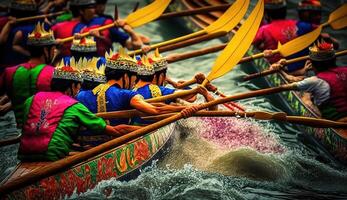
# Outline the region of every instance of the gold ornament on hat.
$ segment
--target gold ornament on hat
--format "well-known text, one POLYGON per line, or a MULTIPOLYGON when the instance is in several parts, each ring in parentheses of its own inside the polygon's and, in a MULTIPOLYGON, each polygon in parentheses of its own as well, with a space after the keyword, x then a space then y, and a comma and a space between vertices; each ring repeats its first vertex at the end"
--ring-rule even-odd
POLYGON ((142 56, 140 61, 138 61, 137 75, 147 76, 154 75, 155 73, 154 67, 153 66, 150 62, 147 56, 143 55, 145 56, 142 56))
POLYGON ((160 52, 159 54, 159 49, 157 48, 152 56, 149 58, 150 62, 153 62, 153 64, 155 72, 162 71, 162 70, 167 69, 168 65, 168 63, 166 59, 164 58, 166 57, 161 56, 160 52))
POLYGON ((96 41, 95 43, 94 37, 90 36, 88 37, 83 37, 79 39, 74 39, 72 43, 71 50, 79 52, 96 52, 97 50, 96 41))
POLYGON ((109 54, 107 51, 105 55, 106 61, 106 67, 113 69, 120 70, 132 71, 132 70, 137 68, 137 64, 136 59, 133 58, 128 55, 123 47, 122 47, 120 48, 119 48, 118 52, 113 52, 111 48, 111 50, 109 54))
POLYGON ((333 44, 326 42, 323 40, 319 41, 317 41, 313 46, 309 48, 310 53, 309 54, 310 59, 316 61, 323 61, 333 59, 335 56, 335 51, 333 45, 333 44))
POLYGON ((55 40, 53 31, 50 28, 49 31, 46 31, 44 27, 44 23, 42 23, 38 22, 34 29, 32 33, 28 34, 28 38, 27 43, 28 45, 37 46, 42 46, 51 45, 55 44, 55 40))
POLYGON ((76 64, 78 68, 81 73, 83 80, 87 80, 93 82, 105 83, 106 82, 105 71, 106 66, 103 64, 98 67, 97 64, 100 58, 96 58, 94 57, 91 59, 83 58, 79 59, 79 60, 76 64))
POLYGON ((82 78, 80 70, 79 72, 78 66, 74 58, 71 58, 70 61, 70 65, 66 65, 64 61, 64 59, 62 59, 60 63, 56 66, 53 74, 53 78, 61 79, 78 81, 82 81, 82 78))

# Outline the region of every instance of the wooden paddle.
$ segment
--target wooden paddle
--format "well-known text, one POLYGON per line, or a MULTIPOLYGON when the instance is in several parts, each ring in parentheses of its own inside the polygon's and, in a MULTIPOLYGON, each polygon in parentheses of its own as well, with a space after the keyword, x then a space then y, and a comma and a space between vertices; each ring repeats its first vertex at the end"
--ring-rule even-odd
MULTIPOLYGON (((109 141, 98 146, 90 149, 86 151, 80 153, 49 164, 39 169, 33 171, 13 180, 5 184, 0 187, 0 193, 4 195, 17 189, 33 183, 43 178, 53 175, 79 163, 89 159, 111 149, 130 141, 143 136, 150 132, 158 129, 161 127, 176 121, 184 117, 182 113, 180 113, 168 118, 137 130, 125 135, 109 141)), ((213 101, 199 105, 198 108, 199 110, 203 109, 233 100, 232 98, 224 98, 213 101)), ((260 0, 257 5, 255 9, 259 9, 259 2, 263 10, 264 3, 263 0, 260 0)), ((224 50, 220 55, 221 57, 229 58, 223 55, 230 52, 224 50)), ((223 64, 227 64, 231 61, 227 62, 218 62, 223 64)), ((276 88, 272 88, 268 90, 277 91, 276 88)), ((234 48, 239 49, 235 45, 234 48)), ((280 88, 283 90, 285 87, 280 88)), ((237 61, 232 61, 237 63, 237 61)))
MULTIPOLYGON (((325 119, 321 119, 309 117, 297 116, 288 116, 287 113, 281 112, 266 112, 262 111, 246 112, 224 111, 199 111, 192 116, 203 117, 229 117, 233 116, 242 117, 249 117, 260 120, 272 120, 283 121, 291 123, 309 126, 313 127, 326 128, 347 128, 347 123, 343 122, 338 122, 325 119)), ((167 114, 141 117, 142 119, 147 120, 152 120, 159 121, 177 114, 178 113, 169 113, 167 114)))
MULTIPOLYGON (((199 36, 209 34, 220 32, 228 32, 234 28, 242 19, 246 13, 249 4, 249 0, 237 0, 229 7, 225 13, 214 22, 202 30, 186 35, 173 39, 159 43, 151 45, 149 46, 152 50, 160 47, 172 44, 199 36)), ((142 49, 134 51, 130 52, 129 51, 129 55, 139 54, 142 53, 142 49)))
POLYGON ((28 17, 20 18, 16 19, 17 24, 19 22, 31 21, 32 20, 43 19, 49 17, 58 16, 63 14, 67 12, 65 11, 61 11, 59 12, 53 13, 40 15, 28 17))
MULTIPOLYGON (((189 39, 183 41, 168 45, 164 46, 158 48, 160 52, 164 52, 174 50, 180 48, 186 47, 191 45, 217 38, 222 37, 227 35, 227 32, 221 31, 222 32, 218 32, 210 34, 200 36, 189 39)), ((221 50, 225 48, 223 48, 219 49, 221 50)), ((227 45, 225 43, 225 45, 224 47, 227 45)))
MULTIPOLYGON (((282 45, 279 42, 278 48, 272 51, 273 54, 280 53, 283 57, 287 57, 304 49, 313 43, 319 36, 320 35, 323 28, 330 25, 334 30, 338 30, 343 28, 347 26, 347 4, 344 4, 330 14, 329 17, 328 21, 324 23, 319 26, 314 30, 306 34, 296 38, 282 45)), ((247 62, 255 59, 262 58, 264 57, 264 53, 258 53, 260 54, 251 55, 253 56, 244 57, 239 63, 247 62)))
POLYGON ((157 20, 166 19, 176 17, 188 16, 192 15, 208 13, 214 11, 224 11, 228 9, 231 5, 232 4, 221 4, 223 5, 209 6, 205 6, 200 8, 188 10, 180 11, 176 12, 166 13, 162 14, 157 20))
MULTIPOLYGON (((247 81, 256 78, 272 74, 277 72, 280 70, 274 69, 265 70, 261 72, 256 73, 248 75, 243 78, 244 81, 247 81)), ((306 60, 310 58, 309 57, 308 55, 306 56, 299 57, 292 59, 286 60, 284 65, 292 64, 293 63, 306 60)), ((343 50, 338 52, 335 54, 338 58, 338 56, 342 56, 347 54, 347 50, 343 50)))
MULTIPOLYGON (((155 1, 148 5, 130 14, 124 19, 127 25, 132 26, 130 27, 135 28, 150 22, 154 20, 160 16, 165 10, 169 4, 170 4, 171 0, 155 0, 155 1)), ((116 26, 116 22, 106 25, 93 29, 92 29, 88 32, 80 34, 82 36, 80 37, 85 37, 89 35, 91 31, 102 31, 113 27, 116 26)), ((73 36, 62 39, 61 38, 61 42, 68 42, 73 40, 74 36, 73 36)))
MULTIPOLYGON (((213 66, 211 71, 205 80, 203 84, 204 85, 211 81, 224 75, 233 69, 233 68, 247 51, 253 40, 255 36, 262 19, 264 11, 264 4, 263 0, 260 0, 247 19, 242 25, 230 41, 221 54, 217 59, 213 66)), ((190 90, 177 92, 173 94, 160 97, 154 98, 147 100, 150 102, 162 102, 168 100, 177 98, 191 94, 197 93, 197 90, 190 90)))

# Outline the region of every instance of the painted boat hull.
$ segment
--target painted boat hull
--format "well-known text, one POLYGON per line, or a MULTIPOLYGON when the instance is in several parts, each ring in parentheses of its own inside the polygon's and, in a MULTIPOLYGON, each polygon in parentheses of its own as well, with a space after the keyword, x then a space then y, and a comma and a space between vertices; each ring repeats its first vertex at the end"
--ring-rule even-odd
MULTIPOLYGON (((72 167, 65 171, 43 179, 31 185, 19 189, 1 198, 8 199, 60 199, 68 197, 75 193, 79 194, 95 187, 99 182, 113 178, 120 180, 127 180, 135 178, 140 174, 140 170, 149 165, 151 165, 152 161, 163 157, 172 143, 173 136, 175 133, 175 123, 168 125, 135 140, 106 152, 77 165, 72 167)), ((24 174, 29 171, 35 168, 35 164, 25 163, 19 165, 15 171, 4 183, 9 181, 20 174, 24 174)), ((46 163, 37 163, 36 168, 37 170, 46 163)))

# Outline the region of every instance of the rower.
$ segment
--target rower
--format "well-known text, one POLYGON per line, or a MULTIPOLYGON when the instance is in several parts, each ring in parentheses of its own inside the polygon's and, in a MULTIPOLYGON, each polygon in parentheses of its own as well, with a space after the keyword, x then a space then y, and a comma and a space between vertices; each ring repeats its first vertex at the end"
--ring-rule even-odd
POLYGON ((265 0, 265 17, 269 23, 260 27, 253 42, 256 47, 264 52, 265 56, 269 61, 271 63, 275 63, 281 59, 281 55, 279 54, 272 55, 272 50, 277 49, 279 43, 284 44, 293 39, 312 30, 312 26, 304 22, 299 22, 295 20, 286 19, 287 5, 285 0, 265 0))
POLYGON ((73 140, 78 135, 77 132, 80 126, 84 126, 93 132, 102 133, 113 136, 120 136, 124 133, 119 128, 108 126, 104 120, 96 116, 88 110, 85 106, 71 97, 76 95, 80 87, 81 79, 81 75, 77 68, 62 65, 55 68, 51 85, 52 91, 48 92, 40 92, 25 101, 25 117, 19 149, 18 158, 23 161, 54 161, 62 158, 68 155, 71 151, 73 140))
POLYGON ((83 37, 79 37, 79 34, 75 34, 75 37, 72 43, 71 50, 71 56, 66 56, 63 58, 66 65, 69 65, 69 62, 72 57, 77 61, 82 58, 91 59, 96 58, 98 59, 97 63, 97 67, 98 67, 106 63, 106 61, 104 57, 99 57, 97 53, 97 47, 93 37, 91 36, 83 37))
MULTIPOLYGON (((2 67, 7 67, 15 65, 24 62, 28 60, 30 56, 26 48, 27 38, 28 34, 34 30, 37 21, 31 21, 29 22, 17 23, 11 27, 11 29, 8 35, 4 49, 6 49, 6 53, 1 54, 0 63, 2 67)), ((27 0, 12 0, 10 5, 10 9, 9 16, 16 18, 28 17, 37 15, 38 13, 37 5, 35 1, 27 0)))
POLYGON ((46 31, 41 23, 38 23, 33 32, 28 35, 27 45, 31 56, 30 60, 17 66, 6 68, 3 75, 2 85, 0 85, 1 91, 6 93, 10 97, 15 114, 18 126, 21 127, 22 121, 24 104, 25 100, 39 91, 50 91, 50 84, 54 70, 53 66, 47 64, 51 63, 55 48, 55 39, 51 30, 46 31))
MULTIPOLYGON (((336 62, 335 52, 333 46, 333 44, 325 42, 315 44, 315 45, 309 48, 310 52, 309 56, 311 64, 313 69, 316 73, 316 76, 310 77, 298 82, 292 83, 296 86, 297 90, 303 91, 310 92, 313 98, 313 102, 319 109, 323 118, 332 120, 347 121, 347 83, 346 85, 347 77, 347 67, 337 67, 336 62)), ((313 103, 308 102, 304 102, 309 105, 313 103)))
MULTIPOLYGON (((129 79, 128 72, 130 67, 137 67, 137 62, 127 54, 123 48, 121 48, 118 53, 113 53, 111 50, 110 54, 106 53, 106 65, 105 74, 107 81, 105 84, 101 84, 88 93, 84 93, 84 96, 79 95, 78 99, 85 105, 94 113, 101 112, 105 112, 125 110, 135 108, 140 111, 145 113, 152 114, 161 114, 180 110, 185 107, 179 107, 167 105, 159 107, 154 106, 144 101, 142 96, 136 92, 125 89, 129 87, 129 79)), ((125 124, 129 124, 129 119, 111 119, 110 122, 111 125, 125 124)))

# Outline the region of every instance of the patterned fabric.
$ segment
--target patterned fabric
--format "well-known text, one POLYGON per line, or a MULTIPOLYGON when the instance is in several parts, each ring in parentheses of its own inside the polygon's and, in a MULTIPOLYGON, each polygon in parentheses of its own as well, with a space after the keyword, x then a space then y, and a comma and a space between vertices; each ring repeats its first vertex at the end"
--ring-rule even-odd
POLYGON ((23 134, 21 140, 19 151, 22 154, 41 154, 47 151, 49 143, 66 109, 77 102, 77 101, 65 95, 60 92, 40 92, 34 96, 30 109, 28 117, 23 127, 23 134))
POLYGON ((347 116, 347 67, 335 67, 337 68, 332 68, 326 71, 318 73, 317 77, 324 80, 329 83, 330 89, 331 91, 329 100, 320 107, 323 117, 335 120, 347 116))
MULTIPOLYGON (((263 26, 259 29, 255 38, 253 42, 260 50, 271 49, 277 49, 278 43, 280 41, 282 45, 289 41, 297 37, 297 35, 298 27, 296 26, 297 22, 298 21, 292 20, 275 20, 268 24, 263 26)), ((268 60, 272 63, 276 62, 282 57, 278 54, 277 54, 272 57, 268 60)))
POLYGON ((14 67, 6 68, 4 72, 4 82, 5 86, 0 86, 6 88, 7 93, 11 99, 15 113, 18 125, 20 127, 22 123, 23 113, 23 109, 25 100, 33 95, 39 91, 50 91, 51 80, 53 75, 54 67, 42 64, 35 66, 29 63, 25 63, 14 67))
MULTIPOLYGON (((86 25, 82 23, 78 20, 70 20, 72 21, 67 21, 55 24, 51 29, 53 30, 55 38, 58 39, 66 38, 72 36, 76 33, 79 33, 86 25)), ((67 42, 63 44, 60 49, 61 51, 61 55, 62 57, 71 55, 71 51, 70 50, 72 42, 67 42)))
MULTIPOLYGON (((48 145, 47 151, 43 153, 35 154, 30 154, 23 152, 24 153, 19 152, 18 156, 20 160, 35 161, 40 161, 45 160, 54 161, 64 157, 71 151, 71 146, 74 140, 78 136, 77 132, 81 126, 83 126, 95 133, 103 133, 105 129, 106 125, 104 120, 96 116, 88 110, 85 106, 80 103, 75 103, 66 109, 63 114, 48 145)), ((28 121, 32 115, 28 115, 31 109, 31 105, 33 105, 33 96, 26 101, 25 106, 25 115, 24 121, 28 121)))
MULTIPOLYGON (((112 28, 109 30, 105 30, 100 33, 107 39, 107 41, 96 38, 98 55, 103 56, 105 55, 106 51, 107 51, 112 48, 112 42, 117 42, 124 46, 129 37, 126 33, 122 32, 117 28, 112 28)), ((82 30, 84 31, 82 32, 87 32, 91 29, 99 27, 105 25, 114 23, 113 22, 113 21, 109 19, 107 19, 103 17, 95 17, 88 23, 86 28, 82 30)))

